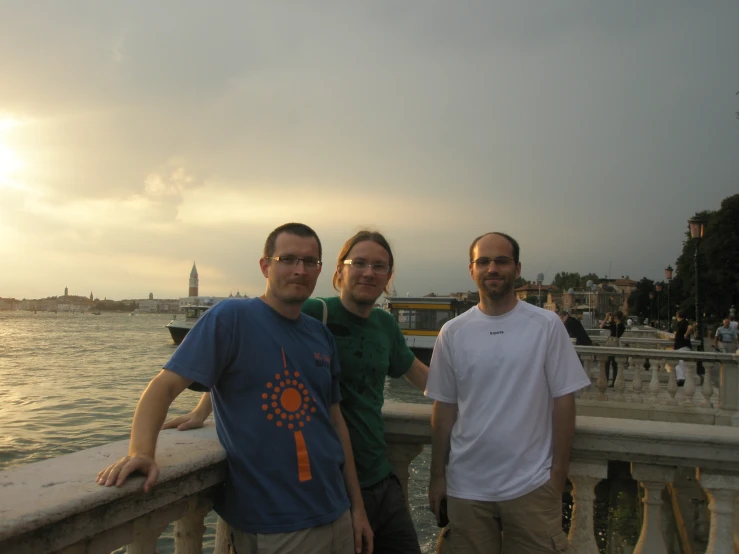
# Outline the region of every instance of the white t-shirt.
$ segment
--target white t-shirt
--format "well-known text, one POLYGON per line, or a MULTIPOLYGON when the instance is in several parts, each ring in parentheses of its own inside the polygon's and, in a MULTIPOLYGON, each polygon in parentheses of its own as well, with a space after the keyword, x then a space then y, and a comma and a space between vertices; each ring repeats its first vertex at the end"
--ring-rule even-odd
POLYGON ((591 384, 581 365, 564 326, 556 313, 519 301, 514 309, 502 316, 486 316, 477 306, 445 324, 437 337, 430 365, 426 395, 435 400, 458 404, 458 417, 451 434, 451 450, 447 472, 447 493, 451 496, 470 500, 501 501, 517 498, 545 484, 549 480, 552 461, 552 414, 553 398, 571 393, 591 384))

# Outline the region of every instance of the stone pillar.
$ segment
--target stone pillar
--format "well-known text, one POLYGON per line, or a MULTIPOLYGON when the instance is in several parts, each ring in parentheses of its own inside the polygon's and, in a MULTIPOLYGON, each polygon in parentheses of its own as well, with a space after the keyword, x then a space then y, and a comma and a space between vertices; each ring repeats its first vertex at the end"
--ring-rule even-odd
POLYGON ((658 371, 659 373, 659 365, 661 365, 665 362, 662 360, 650 360, 651 370, 651 378, 648 390, 650 395, 650 402, 654 405, 659 405, 659 394, 661 390, 661 384, 660 386, 658 371))
POLYGON ((594 488, 601 480, 607 478, 607 462, 574 462, 570 463, 568 476, 573 486, 572 490, 573 506, 571 524, 568 538, 571 554, 597 554, 598 550, 595 539, 594 522, 594 505, 595 495, 594 488))
POLYGON ((189 499, 186 513, 179 519, 175 523, 174 532, 175 552, 178 554, 202 554, 202 549, 203 535, 205 531, 204 518, 212 507, 212 501, 208 498, 197 496, 189 499))
POLYGON ((621 402, 625 401, 624 392, 626 384, 625 383, 625 375, 628 368, 628 359, 620 356, 614 358, 619 366, 619 372, 614 381, 615 396, 613 400, 621 402))
POLYGON ((214 554, 229 554, 228 543, 228 527, 225 521, 220 516, 217 518, 214 554))
POLYGON ((704 378, 704 382, 702 386, 701 393, 703 397, 703 400, 700 406, 706 408, 711 408, 713 407, 710 400, 713 393, 712 375, 714 366, 714 363, 704 362, 705 374, 704 378))
POLYGON ((719 367, 719 408, 731 412, 739 412, 739 358, 735 355, 733 361, 722 360, 719 367))
POLYGON ((423 449, 423 444, 401 443, 388 443, 386 454, 388 459, 393 466, 394 471, 401 483, 407 504, 409 498, 408 494, 409 466, 412 461, 423 449))
POLYGON ((680 404, 687 407, 693 407, 694 405, 693 398, 696 391, 695 379, 696 361, 685 362, 686 368, 686 377, 683 389, 684 391, 684 398, 680 404))
POLYGON ((709 498, 709 507, 711 523, 708 546, 705 554, 734 554, 734 516, 735 504, 739 490, 739 474, 726 474, 698 469, 696 472, 698 480, 709 498))
POLYGON ((629 365, 632 369, 634 375, 632 385, 633 393, 631 398, 631 402, 636 403, 641 403, 642 401, 641 395, 643 387, 641 376, 641 372, 643 363, 643 359, 631 357, 633 358, 629 358, 629 365))
POLYGON ((662 533, 662 524, 661 520, 662 504, 661 493, 667 483, 673 480, 675 471, 674 467, 635 463, 631 463, 633 478, 639 482, 645 488, 644 503, 644 519, 639 539, 633 554, 669 554, 662 533))
POLYGON ((606 368, 607 356, 602 354, 598 354, 597 359, 599 370, 598 378, 597 383, 597 387, 599 392, 597 396, 597 400, 604 401, 608 400, 607 399, 606 393, 608 385, 606 375, 606 368))

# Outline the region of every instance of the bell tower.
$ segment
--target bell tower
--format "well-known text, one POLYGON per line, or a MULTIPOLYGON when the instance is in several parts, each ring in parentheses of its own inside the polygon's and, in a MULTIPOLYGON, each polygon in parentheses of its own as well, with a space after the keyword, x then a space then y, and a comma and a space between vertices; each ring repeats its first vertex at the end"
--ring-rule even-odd
POLYGON ((191 271, 189 281, 189 292, 188 297, 197 297, 198 295, 199 282, 197 269, 194 261, 191 271))

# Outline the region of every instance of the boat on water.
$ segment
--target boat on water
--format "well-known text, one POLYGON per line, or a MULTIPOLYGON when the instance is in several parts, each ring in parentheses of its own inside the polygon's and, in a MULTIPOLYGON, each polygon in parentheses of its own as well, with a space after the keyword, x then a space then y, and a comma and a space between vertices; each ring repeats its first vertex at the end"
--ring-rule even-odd
POLYGON ((194 305, 185 307, 183 317, 179 318, 175 315, 174 319, 165 326, 170 332, 173 341, 177 346, 182 342, 189 331, 199 319, 211 306, 194 305))
POLYGON ((425 297, 386 297, 387 308, 395 318, 410 348, 419 360, 428 365, 430 361, 434 343, 443 324, 471 308, 476 304, 477 300, 460 299, 453 296, 427 296, 425 297))

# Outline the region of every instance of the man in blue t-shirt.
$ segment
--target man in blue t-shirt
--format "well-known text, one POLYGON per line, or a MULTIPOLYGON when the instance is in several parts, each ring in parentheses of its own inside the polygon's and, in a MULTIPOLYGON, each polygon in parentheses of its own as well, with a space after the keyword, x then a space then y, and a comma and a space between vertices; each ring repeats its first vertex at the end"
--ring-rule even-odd
MULTIPOLYGON (((420 390, 425 390, 428 369, 410 350, 397 323, 391 314, 374 306, 383 292, 387 293, 394 267, 394 257, 389 243, 380 232, 361 230, 346 241, 339 253, 332 284, 340 296, 322 299, 307 299, 302 308, 303 312, 325 323, 335 338, 341 365, 341 409, 349 431, 366 513, 372 526, 374 550, 378 554, 420 554, 421 550, 402 486, 387 456, 382 410, 386 377, 403 378, 420 390)), ((200 427, 211 412, 211 394, 204 394, 196 408, 190 413, 167 422, 163 427, 184 430, 200 427)))
POLYGON ((259 265, 267 281, 265 293, 261 298, 225 300, 206 312, 144 392, 135 412, 128 455, 98 474, 98 484, 121 486, 131 472, 138 471, 147 475, 143 490, 148 491, 155 482, 159 472, 155 459, 156 438, 171 403, 186 387, 194 386, 211 391, 219 440, 226 451, 229 469, 223 496, 217 501, 216 510, 229 525, 228 544, 238 554, 322 552, 336 554, 372 552, 372 532, 364 508, 347 428, 340 410, 339 365, 335 342, 329 330, 318 321, 300 313, 303 302, 312 294, 321 268, 321 244, 315 232, 304 224, 290 223, 277 228, 268 236, 259 265))

